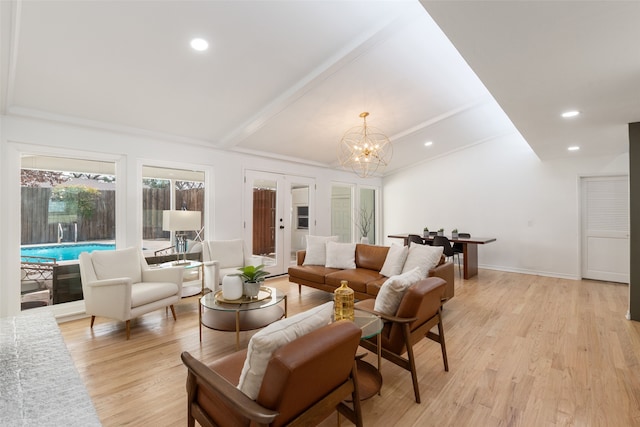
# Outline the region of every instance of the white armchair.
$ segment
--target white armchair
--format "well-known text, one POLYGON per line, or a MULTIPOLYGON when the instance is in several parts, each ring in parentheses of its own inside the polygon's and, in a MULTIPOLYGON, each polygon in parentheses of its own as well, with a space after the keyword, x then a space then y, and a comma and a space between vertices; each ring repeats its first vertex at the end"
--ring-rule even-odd
POLYGON ((202 250, 204 269, 205 287, 215 292, 220 289, 219 288, 225 275, 239 273, 238 268, 248 265, 260 265, 263 258, 246 253, 243 239, 236 239, 234 240, 211 240, 202 242, 202 250))
POLYGON ((170 306, 174 320, 176 320, 175 310, 173 304, 181 299, 183 267, 177 267, 157 269, 150 269, 141 251, 137 248, 128 248, 123 250, 84 252, 80 254, 79 262, 86 313, 91 315, 91 328, 96 316, 103 316, 126 322, 126 338, 130 339, 130 320, 143 314, 165 307, 170 306))

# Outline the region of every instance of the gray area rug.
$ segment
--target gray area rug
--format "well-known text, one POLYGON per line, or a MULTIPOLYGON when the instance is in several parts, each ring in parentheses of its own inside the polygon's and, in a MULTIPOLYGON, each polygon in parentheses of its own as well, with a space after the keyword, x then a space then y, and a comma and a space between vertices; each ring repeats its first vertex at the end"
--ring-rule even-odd
POLYGON ((101 425, 93 404, 65 345, 53 315, 47 310, 39 310, 35 312, 26 312, 17 316, 0 319, 0 427, 26 426, 69 426, 87 427, 101 425))

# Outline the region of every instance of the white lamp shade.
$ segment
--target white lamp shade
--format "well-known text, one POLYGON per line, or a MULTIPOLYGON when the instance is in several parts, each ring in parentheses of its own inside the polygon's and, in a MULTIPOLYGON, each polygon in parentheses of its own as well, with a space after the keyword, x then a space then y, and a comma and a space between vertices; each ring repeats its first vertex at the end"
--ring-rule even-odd
POLYGON ((163 210, 163 230, 168 231, 187 231, 200 230, 201 226, 201 211, 169 210, 163 210))

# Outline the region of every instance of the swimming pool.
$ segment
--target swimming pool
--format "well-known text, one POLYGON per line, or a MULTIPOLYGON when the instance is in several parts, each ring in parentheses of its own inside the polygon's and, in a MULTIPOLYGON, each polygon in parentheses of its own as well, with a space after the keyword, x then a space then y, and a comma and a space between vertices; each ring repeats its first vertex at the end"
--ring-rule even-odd
POLYGON ((70 243, 68 244, 33 246, 26 246, 21 248, 21 256, 34 256, 54 258, 59 261, 77 260, 81 252, 91 252, 97 250, 115 250, 115 244, 89 243, 70 243))

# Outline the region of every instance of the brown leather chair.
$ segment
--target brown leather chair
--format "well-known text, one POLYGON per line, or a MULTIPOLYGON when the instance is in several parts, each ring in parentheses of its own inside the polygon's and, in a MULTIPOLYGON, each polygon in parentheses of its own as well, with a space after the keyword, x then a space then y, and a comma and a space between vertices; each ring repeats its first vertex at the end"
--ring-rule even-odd
POLYGON ((191 356, 187 351, 180 356, 188 369, 187 387, 188 401, 188 426, 193 427, 196 419, 201 426, 237 426, 244 425, 275 426, 288 425, 295 422, 301 425, 316 425, 337 409, 357 426, 362 426, 355 357, 362 331, 352 322, 345 320, 330 324, 307 334, 287 344, 274 352, 269 362, 257 399, 252 400, 236 388, 246 356, 246 350, 229 355, 207 366, 191 356), (353 409, 342 402, 349 397, 353 403, 353 409))
MULTIPOLYGON (((413 345, 425 337, 440 343, 445 371, 448 371, 448 365, 441 311, 442 298, 444 294, 446 283, 443 279, 435 277, 429 277, 408 288, 401 301, 395 316, 391 316, 374 311, 375 300, 364 300, 355 304, 356 308, 378 314, 386 322, 381 334, 381 353, 384 358, 411 372, 416 403, 420 403, 420 395, 413 349, 413 345), (438 325, 438 334, 431 332, 432 327, 438 325), (407 358, 402 357, 407 352, 407 358)), ((373 352, 377 352, 377 339, 376 337, 361 341, 360 345, 373 352)))

